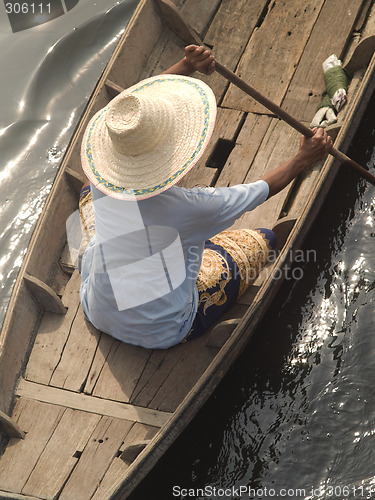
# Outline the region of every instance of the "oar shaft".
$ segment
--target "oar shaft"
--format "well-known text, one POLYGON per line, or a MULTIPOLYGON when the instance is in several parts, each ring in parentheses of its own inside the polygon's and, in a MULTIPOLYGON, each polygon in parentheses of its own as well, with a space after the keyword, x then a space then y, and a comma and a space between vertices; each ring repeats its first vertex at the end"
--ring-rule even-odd
MULTIPOLYGON (((249 95, 281 119, 287 123, 297 131, 308 138, 314 136, 313 131, 269 99, 260 93, 237 75, 216 60, 215 63, 215 68, 218 73, 249 95)), ((357 163, 335 148, 333 146, 329 151, 331 155, 355 169, 360 175, 374 185, 375 185, 375 176, 361 166, 357 163)))
MULTIPOLYGON (((265 107, 300 133, 306 137, 312 137, 313 131, 307 127, 273 102, 264 96, 248 84, 237 75, 216 60, 215 61, 216 71, 229 81, 241 89, 265 107)), ((169 0, 154 0, 162 17, 173 32, 187 44, 193 43, 200 45, 203 43, 199 37, 183 19, 179 11, 173 3, 169 0)), ((360 175, 375 186, 375 176, 355 162, 339 151, 332 147, 330 151, 331 155, 355 169, 360 175)))

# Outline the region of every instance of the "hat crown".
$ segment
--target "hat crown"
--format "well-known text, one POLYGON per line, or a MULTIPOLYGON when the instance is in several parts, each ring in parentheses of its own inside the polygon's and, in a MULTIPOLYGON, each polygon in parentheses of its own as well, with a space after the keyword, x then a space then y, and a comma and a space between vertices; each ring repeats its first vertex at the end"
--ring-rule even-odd
POLYGON ((154 148, 171 128, 172 116, 171 108, 166 100, 158 98, 152 100, 145 96, 137 96, 133 94, 121 95, 112 102, 106 117, 106 122, 107 130, 114 148, 118 153, 135 156, 154 148))

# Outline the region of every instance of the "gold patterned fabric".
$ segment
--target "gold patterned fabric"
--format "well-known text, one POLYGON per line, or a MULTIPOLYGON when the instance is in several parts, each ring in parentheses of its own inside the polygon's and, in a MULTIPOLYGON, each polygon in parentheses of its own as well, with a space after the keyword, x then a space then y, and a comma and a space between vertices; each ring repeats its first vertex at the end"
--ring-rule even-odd
POLYGON ((79 260, 81 259, 90 241, 95 234, 95 219, 93 207, 92 197, 91 193, 90 186, 86 186, 81 190, 79 202, 79 209, 82 231, 82 238, 79 251, 79 260))
MULTIPOLYGON (((240 230, 231 230, 222 232, 210 239, 211 242, 223 248, 233 259, 237 265, 240 279, 238 297, 240 297, 257 277, 260 271, 266 263, 269 255, 269 246, 266 240, 259 231, 247 229, 240 230)), ((217 251, 206 247, 203 254, 202 263, 197 282, 197 286, 203 300, 213 303, 213 298, 208 299, 208 294, 206 291, 219 283, 222 292, 215 297, 219 301, 224 300, 220 297, 224 292, 224 288, 227 282, 233 278, 227 261, 224 256, 217 251), (223 273, 227 275, 226 279, 220 278, 223 273)))
POLYGON ((202 303, 204 314, 210 306, 215 305, 219 306, 224 305, 227 301, 227 296, 225 290, 226 285, 230 282, 232 275, 226 259, 218 251, 207 248, 204 251, 200 270, 197 281, 197 286, 199 294, 199 307, 202 303), (213 292, 213 288, 217 288, 213 292))
POLYGON ((190 341, 202 334, 216 322, 226 311, 248 288, 254 281, 267 262, 270 250, 275 244, 275 236, 272 231, 265 229, 252 230, 248 229, 230 230, 221 232, 206 242, 201 265, 196 284, 199 292, 199 300, 197 313, 191 329, 183 342, 190 341))

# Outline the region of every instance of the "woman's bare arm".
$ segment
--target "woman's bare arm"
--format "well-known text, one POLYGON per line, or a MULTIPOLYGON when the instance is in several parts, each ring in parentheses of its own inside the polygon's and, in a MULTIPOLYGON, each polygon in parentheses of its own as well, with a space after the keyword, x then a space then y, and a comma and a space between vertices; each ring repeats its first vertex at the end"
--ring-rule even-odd
POLYGON ((313 130, 315 135, 310 138, 303 137, 300 143, 300 147, 298 152, 291 160, 267 173, 261 179, 266 181, 269 186, 269 198, 279 192, 285 187, 296 177, 305 170, 311 168, 313 164, 322 159, 327 155, 332 144, 332 140, 321 127, 313 130))

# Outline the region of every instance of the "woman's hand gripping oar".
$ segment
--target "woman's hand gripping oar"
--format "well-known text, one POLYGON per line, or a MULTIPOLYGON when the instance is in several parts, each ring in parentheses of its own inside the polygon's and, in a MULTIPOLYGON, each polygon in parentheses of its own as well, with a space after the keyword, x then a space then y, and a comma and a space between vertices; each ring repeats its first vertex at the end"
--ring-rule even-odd
MULTIPOLYGON (((263 95, 215 59, 215 70, 225 78, 249 95, 261 104, 304 136, 309 138, 315 135, 313 131, 288 113, 279 106, 263 95)), ((178 10, 170 0, 154 0, 162 18, 170 29, 187 45, 192 44, 203 45, 202 41, 189 25, 185 23, 178 10)), ((344 154, 332 146, 329 151, 330 154, 339 160, 357 171, 360 176, 364 178, 375 186, 375 176, 367 170, 344 154)))

